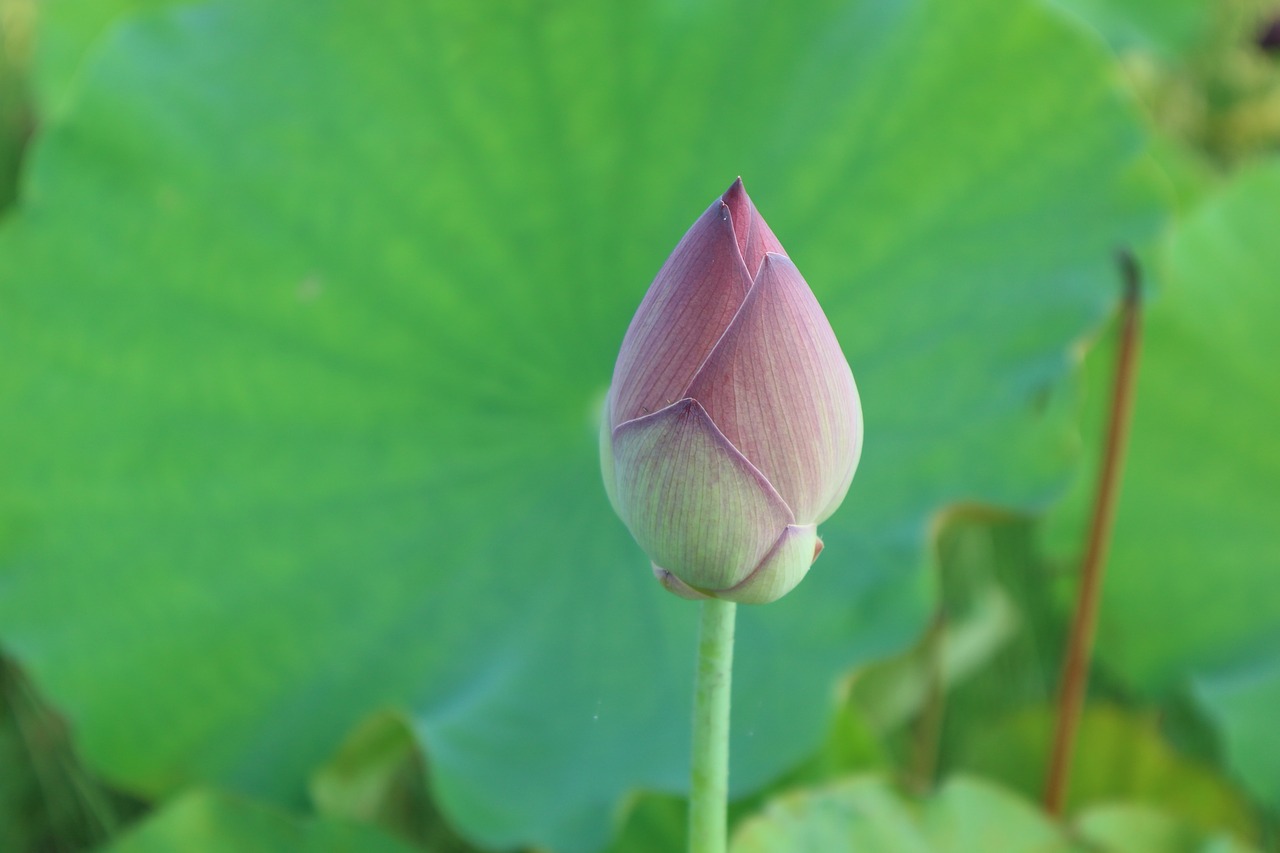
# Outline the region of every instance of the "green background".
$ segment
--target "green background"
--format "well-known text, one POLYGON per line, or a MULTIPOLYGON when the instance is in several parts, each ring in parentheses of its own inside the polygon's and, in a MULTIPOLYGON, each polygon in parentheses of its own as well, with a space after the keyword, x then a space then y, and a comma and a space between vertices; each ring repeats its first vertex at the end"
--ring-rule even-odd
MULTIPOLYGON (((945 787, 902 838, 942 845, 933 821, 958 797, 973 797, 977 826, 1028 812, 1028 827, 1059 837, 1035 807, 1039 736, 1000 767, 980 740, 992 730, 1023 738, 1019 715, 1048 713, 1067 618, 1111 356, 1108 318, 1120 292, 1115 252, 1131 246, 1148 272, 1147 315, 1132 441, 1101 622, 1095 697, 1146 733, 1149 752, 1220 805, 1198 812, 1145 776, 1097 795, 1148 805, 1156 816, 1076 814, 1076 832, 1105 839, 1218 836, 1275 845, 1280 751, 1269 732, 1280 685, 1279 549, 1271 531, 1277 470, 1276 291, 1280 179, 1271 135, 1275 65, 1249 41, 1262 13, 1244 4, 971 2, 641 3, 268 2, 6 3, 1 117, 15 200, 0 223, 0 644, 9 658, 0 687, 0 848, 309 849, 676 848, 686 771, 695 607, 662 591, 605 498, 596 465, 596 417, 626 324, 661 262, 691 222, 738 174, 818 296, 854 369, 865 408, 867 443, 849 499, 822 530, 827 548, 804 584, 774 606, 742 609, 735 676, 733 778, 743 851, 771 817, 856 771, 855 800, 897 778, 918 789, 955 771, 980 772, 1014 789, 945 787)), ((1122 738, 1081 739, 1080 775, 1117 761, 1122 738)))

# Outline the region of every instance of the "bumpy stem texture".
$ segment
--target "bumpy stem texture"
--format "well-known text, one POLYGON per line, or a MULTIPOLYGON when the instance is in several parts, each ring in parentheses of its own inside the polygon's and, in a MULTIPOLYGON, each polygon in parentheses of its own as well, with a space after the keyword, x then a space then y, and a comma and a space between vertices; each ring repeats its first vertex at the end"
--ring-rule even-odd
POLYGON ((689 823, 689 853, 725 853, 727 833, 727 803, 731 677, 736 603, 708 598, 702 605, 694 705, 692 771, 689 823))

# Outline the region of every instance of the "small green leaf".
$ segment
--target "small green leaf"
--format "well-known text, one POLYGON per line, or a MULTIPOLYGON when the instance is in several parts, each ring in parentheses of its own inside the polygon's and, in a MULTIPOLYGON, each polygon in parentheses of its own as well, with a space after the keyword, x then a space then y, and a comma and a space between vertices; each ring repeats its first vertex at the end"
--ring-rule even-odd
POLYGON ((643 793, 634 796, 629 803, 619 830, 613 843, 601 853, 652 853, 656 851, 678 851, 687 844, 688 828, 688 802, 686 798, 665 794, 643 793))
POLYGON ((1206 833, 1183 823, 1165 813, 1147 806, 1128 804, 1112 804, 1092 807, 1086 810, 1073 821, 1073 827, 1078 838, 1108 853, 1250 853, 1252 849, 1226 833, 1206 833))
POLYGON ((28 679, 11 660, 0 653, 0 851, 16 853, 89 849, 111 836, 119 824, 135 811, 116 799, 87 772, 73 751, 71 735, 65 724, 35 692, 28 679))
MULTIPOLYGON (((1128 713, 1115 707, 1090 705, 1081 716, 1066 812, 1071 816, 1093 805, 1125 801, 1163 809, 1203 832, 1230 831, 1242 838, 1256 839, 1260 829, 1245 796, 1211 768, 1178 755, 1161 736, 1155 717, 1128 713)), ((1043 792, 1055 716, 1053 709, 1045 708, 990 722, 963 743, 957 764, 966 772, 979 773, 1032 797, 1043 792)))
POLYGON ((318 811, 322 814, 372 821, 377 819, 395 788, 402 784, 398 777, 406 775, 419 760, 419 748, 409 723, 396 714, 382 713, 369 718, 353 732, 332 759, 318 770, 311 780, 310 793, 318 811))
POLYGON ((1273 657, 1270 663, 1261 663, 1254 669, 1238 669, 1195 677, 1193 684, 1194 694, 1220 731, 1228 762, 1250 790, 1273 808, 1280 808, 1280 748, 1276 741, 1277 718, 1280 714, 1280 657, 1273 657))
POLYGON ((876 730, 884 732, 904 723, 919 711, 935 686, 947 689, 962 681, 988 662, 994 654, 1008 642, 1017 629, 1019 617, 1010 599, 998 586, 991 584, 982 589, 969 609, 946 622, 932 638, 918 644, 905 654, 870 665, 857 674, 852 687, 853 700, 876 730))
POLYGON ((825 853, 861 853, 865 851, 893 851, 899 853, 1064 853, 1074 849, 1063 837, 1054 823, 1029 802, 986 783, 966 778, 953 778, 933 797, 919 804, 905 800, 887 784, 876 777, 856 777, 817 789, 786 794, 769 803, 761 815, 743 823, 735 834, 731 848, 732 853, 776 853, 780 851, 821 851, 825 853))
POLYGON ((312 800, 321 815, 375 824, 400 837, 436 853, 474 851, 456 835, 439 814, 428 789, 424 759, 411 722, 401 714, 383 711, 370 716, 353 731, 334 756, 313 774, 309 787, 312 800))
POLYGON ((207 791, 197 791, 181 796, 107 847, 102 853, 280 853, 410 853, 417 849, 396 840, 373 828, 331 819, 301 820, 256 802, 207 791))

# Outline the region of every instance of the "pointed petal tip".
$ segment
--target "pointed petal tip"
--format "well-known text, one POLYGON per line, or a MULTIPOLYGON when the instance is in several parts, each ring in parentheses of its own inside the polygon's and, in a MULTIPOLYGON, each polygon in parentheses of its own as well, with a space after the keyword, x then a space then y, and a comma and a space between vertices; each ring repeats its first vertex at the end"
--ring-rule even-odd
POLYGON ((743 229, 744 235, 749 225, 751 217, 754 212, 754 207, 744 187, 741 177, 738 177, 720 197, 721 203, 729 208, 734 215, 735 227, 743 229))
POLYGON ((662 266, 633 317, 622 342, 614 369, 611 411, 614 426, 666 405, 681 394, 751 290, 752 278, 741 258, 741 249, 729 206, 716 198, 691 226, 662 266))
POLYGON ((728 211, 740 255, 747 266, 748 273, 753 276, 755 271, 749 257, 750 252, 751 234, 756 228, 755 220, 760 218, 744 188, 741 178, 739 176, 721 197, 721 202, 728 211))

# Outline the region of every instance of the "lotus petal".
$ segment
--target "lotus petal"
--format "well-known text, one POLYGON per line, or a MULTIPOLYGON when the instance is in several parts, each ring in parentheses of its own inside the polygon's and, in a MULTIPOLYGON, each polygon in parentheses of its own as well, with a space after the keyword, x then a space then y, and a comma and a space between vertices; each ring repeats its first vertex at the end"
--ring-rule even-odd
POLYGON ((655 564, 651 564, 655 576, 667 590, 683 598, 691 600, 701 600, 713 597, 695 589, 686 584, 670 571, 655 564))
POLYGON ((722 201, 729 207, 735 234, 747 270, 753 280, 757 275, 766 253, 787 254, 748 196, 739 177, 722 197, 722 201))
POLYGON ((620 515, 621 511, 617 495, 616 478, 612 442, 612 430, 609 420, 609 413, 611 404, 612 390, 606 394, 600 419, 599 442, 599 448, 602 476, 609 501, 615 513, 620 515))
POLYGON ((687 232, 660 271, 640 305, 624 337, 613 378, 610 423, 616 427, 626 421, 652 413, 679 400, 697 370, 738 311, 751 286, 751 278, 742 260, 728 206, 718 198, 687 232))
POLYGON ((699 401, 725 437, 767 478, 792 510, 799 524, 817 524, 829 516, 847 491, 860 453, 862 436, 860 402, 852 374, 824 312, 794 264, 782 254, 767 254, 755 283, 737 315, 684 394, 699 401))
POLYGON ((637 541, 654 562, 699 591, 726 589, 742 581, 762 560, 794 517, 768 481, 726 440, 696 400, 683 399, 657 413, 622 424, 613 433, 614 468, 620 513, 637 541))
POLYGON ((726 590, 715 592, 717 597, 741 603, 756 604, 769 603, 778 599, 793 589, 805 576, 821 550, 821 542, 818 538, 815 525, 789 525, 757 568, 736 586, 726 590))

